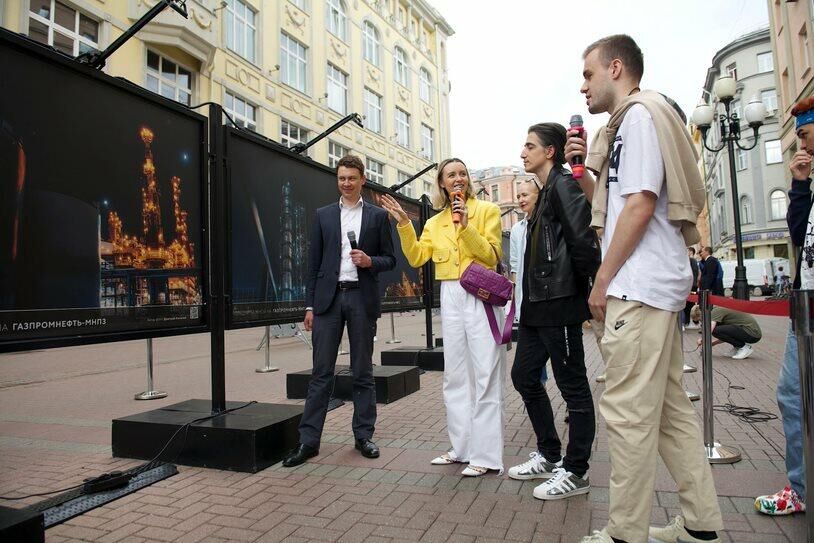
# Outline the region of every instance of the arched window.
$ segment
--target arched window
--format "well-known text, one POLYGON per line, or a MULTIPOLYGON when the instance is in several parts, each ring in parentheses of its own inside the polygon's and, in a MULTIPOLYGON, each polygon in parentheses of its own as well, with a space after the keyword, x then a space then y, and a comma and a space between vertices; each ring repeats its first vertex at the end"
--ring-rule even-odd
POLYGON ((785 218, 787 207, 786 195, 784 191, 779 189, 773 191, 770 196, 771 214, 771 220, 781 220, 785 218))
POLYGON ((366 60, 375 66, 380 67, 380 46, 379 33, 373 24, 366 20, 363 25, 363 41, 364 59, 366 60))
POLYGON ((394 61, 395 81, 405 86, 409 86, 410 81, 409 76, 409 67, 407 61, 407 56, 404 50, 397 46, 394 49, 394 61))
POLYGON ((347 21, 345 3, 341 0, 327 0, 326 18, 327 17, 326 25, 329 31, 330 32, 345 42, 347 33, 346 34, 347 21))
POLYGON ((431 89, 431 85, 432 81, 430 72, 425 68, 422 67, 420 70, 420 88, 419 88, 421 100, 428 104, 432 104, 431 95, 432 97, 431 89))
POLYGON ((751 224, 753 221, 753 214, 751 198, 747 195, 743 195, 740 200, 741 204, 740 214, 741 224, 751 224))

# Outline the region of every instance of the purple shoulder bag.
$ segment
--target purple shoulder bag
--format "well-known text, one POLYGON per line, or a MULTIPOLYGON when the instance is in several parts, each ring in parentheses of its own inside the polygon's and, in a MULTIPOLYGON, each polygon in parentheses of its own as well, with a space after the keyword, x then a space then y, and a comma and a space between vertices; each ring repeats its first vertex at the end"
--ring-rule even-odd
MULTIPOLYGON (((463 273, 459 280, 462 287, 482 301, 484 305, 492 334, 495 341, 498 345, 510 343, 515 311, 515 301, 513 295, 513 283, 500 273, 487 268, 473 261, 463 273), (502 334, 498 327, 492 305, 504 306, 509 300, 513 301, 505 321, 502 334)), ((498 258, 498 270, 502 271, 503 265, 498 258)))

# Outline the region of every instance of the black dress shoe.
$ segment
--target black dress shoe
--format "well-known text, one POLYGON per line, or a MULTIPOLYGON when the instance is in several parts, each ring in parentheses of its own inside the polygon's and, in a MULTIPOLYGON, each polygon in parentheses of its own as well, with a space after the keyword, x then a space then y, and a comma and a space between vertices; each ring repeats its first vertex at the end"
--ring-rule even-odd
POLYGON ((355 448, 360 451, 363 456, 367 458, 378 458, 380 454, 379 448, 377 446, 374 442, 368 439, 357 439, 356 441, 355 448))
POLYGON ((308 459, 317 456, 319 450, 313 447, 302 444, 300 444, 283 459, 283 466, 288 467, 293 467, 304 463, 308 459))

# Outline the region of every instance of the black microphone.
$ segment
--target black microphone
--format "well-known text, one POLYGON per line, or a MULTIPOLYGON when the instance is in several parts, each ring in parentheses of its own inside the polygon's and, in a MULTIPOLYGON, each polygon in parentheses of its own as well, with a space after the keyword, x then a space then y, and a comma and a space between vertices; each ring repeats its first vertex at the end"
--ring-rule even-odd
POLYGON ((357 241, 356 239, 356 235, 354 231, 348 231, 347 233, 347 237, 349 241, 352 250, 354 250, 358 249, 357 241))

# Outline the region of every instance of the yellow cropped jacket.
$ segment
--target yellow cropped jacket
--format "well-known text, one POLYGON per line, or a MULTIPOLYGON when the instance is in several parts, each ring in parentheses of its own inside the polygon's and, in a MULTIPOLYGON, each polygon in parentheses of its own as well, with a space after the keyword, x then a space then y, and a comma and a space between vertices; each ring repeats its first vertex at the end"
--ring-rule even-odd
POLYGON ((496 204, 470 198, 466 202, 468 213, 468 223, 466 228, 461 228, 455 225, 452 220, 451 208, 447 206, 439 213, 428 220, 421 235, 418 240, 412 223, 397 226, 403 252, 411 266, 419 267, 432 258, 435 268, 435 277, 439 280, 457 280, 473 260, 488 268, 495 269, 498 258, 502 256, 500 212, 496 204))

